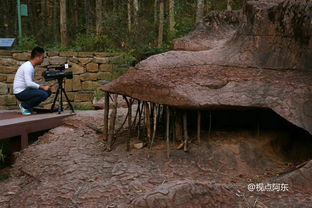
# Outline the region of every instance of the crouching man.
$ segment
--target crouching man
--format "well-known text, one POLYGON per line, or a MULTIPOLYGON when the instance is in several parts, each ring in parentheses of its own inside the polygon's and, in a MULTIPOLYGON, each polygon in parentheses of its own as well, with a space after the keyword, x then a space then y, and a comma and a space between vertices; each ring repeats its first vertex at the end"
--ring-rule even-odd
POLYGON ((45 85, 39 85, 33 81, 35 72, 35 66, 39 65, 43 62, 44 58, 44 49, 39 47, 35 47, 32 51, 30 60, 21 65, 18 69, 15 75, 13 86, 14 94, 16 98, 20 101, 19 107, 23 115, 30 115, 33 111, 33 107, 37 106, 43 101, 47 99, 51 94, 50 87, 45 85))

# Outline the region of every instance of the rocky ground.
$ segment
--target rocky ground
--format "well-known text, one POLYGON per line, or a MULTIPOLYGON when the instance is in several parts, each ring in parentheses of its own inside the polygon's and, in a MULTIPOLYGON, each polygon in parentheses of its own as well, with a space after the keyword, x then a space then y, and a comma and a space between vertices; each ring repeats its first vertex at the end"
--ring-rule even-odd
MULTIPOLYGON (((118 137, 111 152, 105 151, 105 145, 102 135, 97 133, 94 127, 101 128, 103 121, 103 111, 80 111, 77 115, 67 119, 64 125, 51 130, 42 136, 33 144, 17 155, 16 161, 9 171, 10 177, 0 183, 0 207, 6 208, 11 207, 175 207, 304 207, 312 207, 312 195, 311 176, 307 175, 310 171, 311 162, 303 164, 301 168, 283 158, 270 144, 279 136, 280 132, 263 132, 258 137, 248 130, 232 131, 213 131, 208 140, 208 132, 203 132, 201 144, 193 141, 187 154, 182 150, 176 150, 176 144, 172 144, 169 160, 166 156, 166 148, 164 142, 160 136, 151 150, 146 147, 142 149, 132 148, 130 152, 126 152, 125 137, 126 133, 118 137), (288 191, 280 189, 261 191, 260 184, 287 184, 288 191), (307 176, 305 184, 299 184, 300 180, 293 180, 299 174, 307 176), (252 191, 248 191, 248 184, 259 185, 252 191)), ((133 138, 133 143, 139 142, 133 138)))

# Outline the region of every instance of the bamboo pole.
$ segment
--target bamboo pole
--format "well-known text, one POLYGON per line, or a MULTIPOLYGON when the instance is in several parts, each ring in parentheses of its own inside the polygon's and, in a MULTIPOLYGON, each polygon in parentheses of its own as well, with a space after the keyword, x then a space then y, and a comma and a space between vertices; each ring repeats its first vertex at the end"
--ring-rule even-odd
POLYGON ((108 139, 107 143, 108 151, 111 151, 112 143, 113 138, 115 130, 115 126, 117 111, 117 101, 118 95, 116 94, 113 95, 114 99, 113 101, 114 103, 113 108, 111 113, 110 116, 110 120, 108 139))
POLYGON ((170 135, 169 137, 170 125, 170 111, 169 106, 166 106, 166 135, 167 151, 167 157, 169 160, 170 152, 170 142, 169 144, 170 140, 169 142, 170 135))
POLYGON ((199 109, 197 112, 197 134, 198 144, 200 144, 200 141, 201 137, 200 139, 201 133, 200 135, 201 127, 201 113, 199 109))
POLYGON ((105 98, 104 113, 104 128, 103 126, 104 140, 106 140, 107 142, 108 136, 108 124, 109 108, 109 94, 110 93, 106 92, 105 96, 104 100, 105 98))
POLYGON ((183 112, 183 121, 184 137, 184 151, 188 151, 188 146, 187 148, 188 144, 189 136, 188 137, 187 122, 187 112, 183 112))

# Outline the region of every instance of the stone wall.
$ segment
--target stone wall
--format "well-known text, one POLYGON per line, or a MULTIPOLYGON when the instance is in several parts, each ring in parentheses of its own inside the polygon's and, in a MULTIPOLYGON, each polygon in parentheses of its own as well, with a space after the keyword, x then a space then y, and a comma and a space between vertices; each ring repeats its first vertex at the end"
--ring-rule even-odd
MULTIPOLYGON (((35 81, 40 84, 44 84, 45 82, 41 74, 46 70, 48 66, 56 66, 67 63, 73 66, 66 71, 73 71, 73 79, 65 79, 65 88, 69 98, 76 108, 90 108, 94 99, 100 96, 97 92, 97 88, 108 81, 116 78, 128 69, 127 61, 125 58, 124 54, 118 53, 88 52, 46 52, 46 57, 42 65, 36 67, 35 81)), ((17 101, 13 93, 13 82, 15 73, 19 66, 30 58, 30 52, 20 51, 16 51, 0 50, 0 109, 17 109, 17 101)), ((46 101, 41 106, 48 109, 53 101, 54 94, 46 101)), ((52 92, 56 92, 57 84, 53 85, 56 81, 55 80, 45 84, 52 85, 52 92)))

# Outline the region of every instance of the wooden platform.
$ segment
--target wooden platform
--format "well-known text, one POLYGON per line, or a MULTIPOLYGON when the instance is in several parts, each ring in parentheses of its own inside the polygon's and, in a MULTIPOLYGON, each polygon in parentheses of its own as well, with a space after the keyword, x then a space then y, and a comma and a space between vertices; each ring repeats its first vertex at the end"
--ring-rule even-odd
POLYGON ((56 113, 51 113, 37 114, 26 116, 21 115, 21 113, 16 111, 0 111, 0 139, 4 139, 13 137, 20 136, 20 149, 24 149, 28 144, 28 134, 54 128, 63 124, 63 118, 73 115, 70 111, 65 111, 60 114, 56 113))

